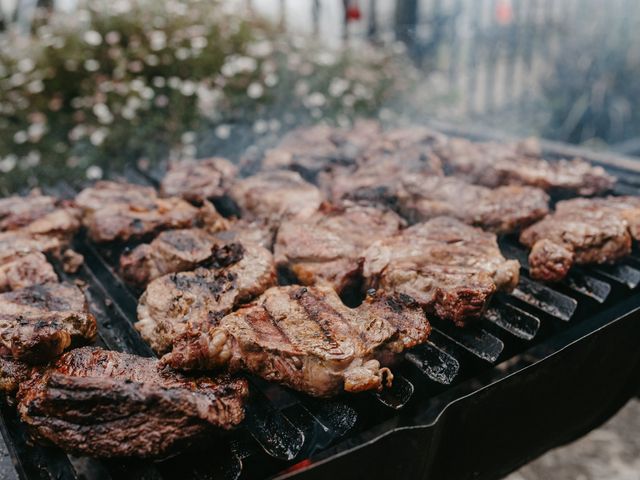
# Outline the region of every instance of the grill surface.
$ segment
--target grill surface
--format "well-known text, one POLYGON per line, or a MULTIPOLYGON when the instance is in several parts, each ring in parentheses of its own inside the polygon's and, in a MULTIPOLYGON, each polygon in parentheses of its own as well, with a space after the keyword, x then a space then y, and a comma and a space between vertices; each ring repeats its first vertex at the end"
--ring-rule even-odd
MULTIPOLYGON (((220 479, 361 477, 378 478, 497 478, 550 448, 573 439, 604 421, 637 391, 640 378, 640 312, 640 292, 634 290, 640 282, 640 253, 615 266, 573 269, 566 281, 552 288, 527 277, 526 253, 513 238, 502 238, 501 247, 506 256, 522 261, 522 279, 514 293, 497 295, 482 321, 463 330, 434 319, 430 341, 406 354, 391 389, 378 394, 364 394, 327 400, 314 399, 252 377, 251 393, 243 426, 222 440, 203 442, 202 449, 156 463, 132 460, 106 461, 68 456, 56 449, 27 444, 26 432, 11 407, 3 401, 1 429, 22 479, 126 478, 211 478, 220 479)), ((60 270, 60 278, 77 279, 86 285, 87 298, 100 326, 98 344, 108 348, 149 356, 153 354, 133 328, 137 295, 118 276, 115 269, 121 249, 96 247, 80 237, 75 247, 87 260, 79 273, 71 278, 60 270)), ((640 167, 634 173, 620 168, 634 166, 630 159, 615 157, 615 161, 580 150, 581 155, 606 166, 621 179, 616 189, 621 193, 637 193, 640 185, 640 167)), ((127 173, 128 180, 153 183, 153 178, 132 170, 127 173)), ((565 155, 568 147, 545 144, 550 157, 565 155)), ((60 186, 56 193, 71 196, 74 192, 70 187, 60 186)))

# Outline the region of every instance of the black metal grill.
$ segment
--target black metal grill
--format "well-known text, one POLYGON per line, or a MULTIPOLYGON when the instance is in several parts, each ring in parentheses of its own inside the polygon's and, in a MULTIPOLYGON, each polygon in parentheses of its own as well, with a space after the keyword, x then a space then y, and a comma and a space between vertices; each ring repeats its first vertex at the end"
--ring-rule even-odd
MULTIPOLYGON (((314 399, 251 376, 247 418, 240 428, 223 438, 204 441, 202 447, 158 463, 133 460, 100 460, 67 456, 57 449, 28 444, 24 428, 7 402, 2 403, 2 433, 23 479, 129 478, 255 479, 260 478, 365 478, 497 478, 549 448, 575 438, 606 419, 637 391, 640 378, 640 292, 635 290, 640 282, 640 255, 636 253, 619 265, 593 268, 575 268, 564 282, 551 288, 527 277, 526 253, 513 238, 503 238, 500 244, 505 255, 522 261, 522 280, 513 294, 498 294, 480 323, 461 329, 434 318, 431 340, 405 354, 405 360, 397 369, 393 388, 378 394, 369 393, 326 400, 314 399)), ((152 352, 133 328, 138 295, 119 278, 116 268, 120 249, 98 247, 79 237, 75 247, 87 259, 81 271, 72 278, 60 271, 61 277, 84 283, 90 306, 99 321, 99 344, 107 348, 150 356, 152 352)), ((579 152, 584 156, 605 165, 621 178, 616 189, 619 193, 639 192, 640 166, 633 172, 619 167, 635 165, 620 156, 613 162, 594 154, 579 152)), ((568 146, 546 145, 550 157, 565 155, 568 146)), ((135 182, 152 180, 132 170, 126 176, 135 182)), ((57 193, 73 195, 71 188, 62 186, 57 193)))

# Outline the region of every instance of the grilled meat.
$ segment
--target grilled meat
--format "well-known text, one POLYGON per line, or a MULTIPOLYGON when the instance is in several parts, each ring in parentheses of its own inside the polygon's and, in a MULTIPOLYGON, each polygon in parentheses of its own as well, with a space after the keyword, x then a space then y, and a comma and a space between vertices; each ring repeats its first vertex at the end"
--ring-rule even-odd
POLYGON ((555 212, 522 232, 520 236, 520 242, 531 248, 529 259, 530 271, 533 278, 548 281, 560 281, 565 277, 573 264, 593 264, 612 263, 631 253, 632 239, 640 240, 640 197, 580 198, 558 202, 555 212))
POLYGON ((351 204, 341 207, 334 207, 324 203, 319 211, 306 219, 293 219, 282 222, 277 234, 274 257, 277 265, 292 272, 303 285, 312 285, 319 281, 328 282, 340 293, 361 279, 362 257, 364 250, 376 240, 397 234, 403 224, 402 219, 392 212, 367 206, 351 204))
POLYGON ((90 187, 82 191, 76 198, 76 203, 84 209, 84 215, 83 222, 88 231, 90 238, 97 242, 126 241, 133 238, 138 238, 164 230, 174 228, 184 228, 193 226, 198 220, 200 214, 199 210, 180 198, 157 198, 154 190, 131 184, 121 184, 113 182, 99 182, 94 187, 90 187))
POLYGON ((297 172, 280 170, 263 172, 237 181, 230 189, 230 196, 241 209, 243 218, 251 220, 263 220, 273 223, 277 223, 282 219, 294 216, 308 216, 317 210, 321 202, 321 194, 317 187, 303 180, 297 172))
POLYGON ((0 392, 7 394, 14 394, 18 389, 22 383, 27 381, 31 377, 33 367, 24 362, 6 358, 0 357, 0 392))
POLYGON ((3 262, 0 260, 0 292, 18 289, 35 285, 58 281, 58 278, 52 266, 43 254, 37 251, 19 254, 3 262))
POLYGON ((449 171, 469 182, 492 187, 503 185, 529 185, 549 191, 561 191, 583 195, 594 195, 610 189, 615 182, 615 178, 606 173, 602 167, 594 166, 579 158, 550 161, 543 159, 539 145, 531 140, 515 143, 474 142, 460 138, 453 138, 437 147, 437 153, 443 160, 449 171))
POLYGON ((392 379, 391 371, 381 365, 389 365, 399 352, 425 341, 429 334, 430 327, 421 310, 410 297, 373 295, 357 308, 352 309, 345 306, 333 289, 328 286, 304 287, 291 286, 270 288, 252 304, 222 318, 216 327, 188 329, 175 344, 172 352, 163 357, 163 362, 178 368, 212 368, 226 365, 231 371, 246 370, 271 381, 275 381, 315 396, 331 396, 343 391, 352 392, 380 389, 385 382, 389 384, 392 379))
POLYGON ((418 174, 428 176, 443 176, 441 160, 433 152, 433 146, 443 141, 440 135, 426 128, 394 129, 383 134, 380 138, 370 144, 359 157, 356 168, 347 167, 337 168, 319 177, 320 186, 335 203, 345 199, 396 206, 400 177, 406 174, 418 174))
POLYGON ((252 244, 229 244, 221 247, 215 246, 212 253, 210 264, 207 268, 201 267, 192 271, 169 274, 153 280, 142 295, 138 305, 138 321, 135 326, 142 336, 157 353, 164 353, 170 348, 174 339, 184 331, 187 322, 202 323, 214 321, 222 317, 238 305, 253 298, 275 283, 275 269, 271 253, 262 247, 252 244))
POLYGON ((218 157, 189 161, 184 161, 175 164, 171 164, 161 184, 160 191, 163 196, 172 196, 181 197, 187 201, 199 203, 205 200, 218 198, 224 195, 233 178, 237 175, 237 168, 226 159, 218 157))
POLYGON ((326 125, 320 125, 298 128, 286 134, 275 148, 267 151, 262 162, 263 170, 287 168, 299 172, 306 178, 314 178, 320 172, 338 165, 349 165, 353 164, 362 151, 367 146, 380 135, 380 124, 372 121, 359 121, 350 129, 333 128, 326 125))
POLYGON ((255 244, 263 247, 268 250, 272 250, 274 242, 275 228, 267 222, 261 221, 248 221, 240 219, 229 223, 226 229, 222 229, 214 233, 214 237, 218 240, 224 243, 228 243, 255 244))
POLYGON ((465 223, 498 233, 507 233, 517 231, 544 217, 548 212, 548 195, 543 191, 534 187, 518 186, 505 186, 492 189, 468 184, 462 180, 451 177, 427 177, 420 175, 407 175, 402 178, 402 187, 399 191, 399 211, 412 222, 421 222, 440 216, 450 216, 458 219, 465 223))
POLYGON ((88 307, 83 293, 74 285, 66 283, 50 283, 42 285, 38 285, 0 294, 0 356, 7 357, 31 363, 38 363, 47 361, 58 356, 74 343, 89 342, 95 338, 97 329, 96 321, 92 314, 88 312, 88 307))
POLYGON ((149 244, 142 244, 130 251, 123 254, 120 259, 120 270, 124 279, 133 284, 144 287, 148 282, 165 274, 190 270, 211 257, 216 241, 212 234, 202 229, 180 229, 162 232, 149 244))
POLYGON ((197 442, 201 436, 218 428, 229 429, 239 424, 244 417, 243 404, 248 392, 247 381, 226 376, 191 378, 159 367, 158 360, 94 348, 86 347, 67 352, 50 367, 34 374, 32 379, 20 386, 18 394, 18 413, 36 439, 56 445, 70 453, 102 457, 159 457, 174 453, 197 442))
POLYGON ((365 259, 363 272, 367 285, 385 292, 404 294, 413 297, 430 313, 449 320, 460 326, 481 315, 495 290, 511 290, 517 285, 519 277, 519 264, 515 261, 505 259, 500 252, 495 235, 467 225, 448 217, 438 217, 425 223, 417 224, 403 231, 399 235, 374 243, 364 254, 365 259))

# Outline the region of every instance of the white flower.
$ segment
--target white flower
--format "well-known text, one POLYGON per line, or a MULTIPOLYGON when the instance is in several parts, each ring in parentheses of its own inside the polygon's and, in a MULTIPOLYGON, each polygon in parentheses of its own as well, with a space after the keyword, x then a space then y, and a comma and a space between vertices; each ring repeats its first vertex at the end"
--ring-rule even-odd
POLYGON ((318 92, 314 92, 305 98, 304 101, 305 106, 309 108, 313 108, 322 107, 326 102, 326 97, 322 93, 318 92))
POLYGON ((104 141, 108 133, 106 129, 102 128, 99 128, 90 134, 90 142, 95 146, 100 146, 104 141))
POLYGON ((93 111, 94 115, 98 118, 99 122, 104 124, 108 124, 112 123, 114 119, 113 115, 105 103, 96 103, 93 107, 93 111))
POLYGON ((115 31, 110 31, 105 35, 105 39, 108 44, 110 45, 114 45, 120 42, 121 36, 119 32, 115 31))
POLYGON ((194 143, 196 139, 196 135, 195 132, 189 131, 185 132, 181 135, 181 142, 184 144, 190 144, 194 143))
POLYGON ((255 71, 257 67, 257 62, 254 58, 246 56, 229 56, 222 67, 221 72, 224 76, 229 77, 234 76, 239 73, 250 73, 255 71))
POLYGON ((269 121, 269 127, 271 131, 276 132, 280 130, 281 126, 281 122, 277 119, 273 119, 269 121))
POLYGON ((161 49, 165 48, 167 38, 165 32, 160 30, 154 30, 149 33, 150 48, 155 51, 161 50, 161 49))
POLYGON ((38 142, 42 137, 46 131, 46 125, 43 123, 33 123, 28 127, 27 131, 29 139, 33 143, 38 142))
POLYGON ((92 180, 94 180, 101 179, 103 175, 103 170, 98 166, 94 165, 89 167, 88 167, 86 171, 86 175, 87 179, 92 180))
POLYGON ((157 66, 159 63, 159 57, 156 55, 152 54, 145 56, 145 63, 150 66, 157 66))
POLYGON ((349 81, 342 78, 334 78, 331 82, 328 89, 329 94, 334 97, 339 97, 345 93, 349 87, 350 83, 349 81))
POLYGON ((26 76, 24 74, 20 73, 14 73, 10 78, 9 80, 11 85, 15 87, 19 86, 24 84, 26 80, 26 76))
POLYGON ((191 47, 192 49, 201 50, 205 48, 207 46, 208 42, 205 36, 199 36, 198 37, 192 38, 191 41, 191 47))
POLYGON ((92 46, 97 46, 101 44, 102 42, 102 37, 100 33, 94 30, 89 30, 84 33, 83 38, 86 43, 92 46))
POLYGON ((277 75, 273 73, 270 73, 265 76, 264 81, 265 85, 269 87, 273 87, 278 83, 279 79, 277 75))
POLYGON ((41 159, 41 154, 37 151, 33 150, 29 152, 25 158, 25 162, 26 166, 31 168, 35 167, 39 164, 41 159))
POLYGON ((166 84, 166 80, 165 78, 160 76, 157 76, 152 79, 153 86, 154 86, 157 88, 163 88, 166 84))
POLYGON ((175 57, 179 60, 185 60, 189 57, 190 53, 189 49, 183 47, 179 48, 175 51, 175 57))
POLYGON ((331 66, 335 64, 337 58, 336 57, 333 53, 329 52, 322 52, 317 56, 316 61, 317 65, 327 66, 331 66))
POLYGON ((268 128, 268 123, 264 120, 257 120, 254 124, 253 129, 256 134, 263 134, 267 132, 268 128))
POLYGON ((33 60, 29 58, 24 58, 20 60, 19 60, 17 64, 17 68, 20 72, 25 73, 27 73, 31 71, 35 68, 35 64, 33 60))
POLYGON ((188 80, 184 80, 186 81, 183 81, 180 87, 180 93, 185 96, 191 96, 195 93, 197 88, 196 84, 192 81, 188 80))
POLYGON ((182 82, 180 78, 178 77, 173 76, 168 79, 168 83, 169 87, 173 89, 177 89, 180 88, 182 82))
POLYGON ((83 125, 77 125, 70 131, 68 135, 70 140, 75 142, 79 140, 86 135, 86 127, 83 125))
POLYGON ((160 95, 156 97, 154 102, 156 106, 157 106, 161 108, 166 107, 169 103, 169 98, 165 95, 160 95))
POLYGON ((230 125, 222 124, 217 127, 216 126, 215 132, 214 132, 217 137, 221 139, 228 139, 231 133, 231 129, 230 125))
POLYGON ((145 83, 142 79, 136 78, 130 82, 130 86, 132 91, 139 92, 144 88, 145 88, 145 83))
POLYGON ((155 94, 154 90, 150 87, 144 87, 140 93, 140 95, 143 99, 147 100, 151 100, 155 95, 155 94))
POLYGON ((88 59, 83 63, 85 70, 86 70, 90 72, 94 72, 100 69, 100 64, 97 60, 93 59, 88 59))
POLYGON ((247 52, 250 56, 260 58, 264 58, 271 54, 273 50, 272 44, 268 40, 262 41, 250 44, 247 48, 247 52))
POLYGON ((28 135, 26 131, 22 130, 21 130, 17 132, 16 132, 13 137, 14 143, 18 144, 22 144, 26 142, 28 139, 28 135))
POLYGON ((0 160, 0 172, 7 173, 14 169, 16 165, 17 161, 17 159, 16 155, 11 154, 6 157, 5 158, 0 160))
POLYGON ((253 82, 248 86, 247 91, 247 95, 249 98, 256 99, 260 98, 263 94, 264 92, 264 88, 261 84, 256 82, 253 82))

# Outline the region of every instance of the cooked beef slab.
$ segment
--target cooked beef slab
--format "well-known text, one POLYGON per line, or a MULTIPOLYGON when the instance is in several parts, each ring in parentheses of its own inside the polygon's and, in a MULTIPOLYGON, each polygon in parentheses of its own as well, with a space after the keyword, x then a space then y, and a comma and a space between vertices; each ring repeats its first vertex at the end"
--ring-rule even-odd
POLYGON ((312 285, 318 282, 329 282, 339 293, 351 286, 360 279, 362 266, 362 257, 364 250, 376 240, 397 234, 404 222, 398 215, 390 211, 367 206, 350 204, 340 207, 324 204, 318 212, 305 219, 293 219, 282 222, 277 234, 274 253, 276 264, 291 271, 303 285, 312 285))
POLYGON ((43 254, 37 251, 22 254, 18 254, 10 259, 0 260, 0 292, 18 289, 35 285, 58 281, 58 278, 52 266, 43 254))
POLYGON ((76 202, 84 211, 83 222, 91 239, 98 242, 126 241, 133 238, 138 238, 167 229, 192 227, 198 220, 200 213, 198 209, 182 199, 174 197, 166 198, 157 198, 155 190, 131 184, 124 184, 113 182, 100 182, 84 190, 76 198, 76 202))
POLYGON ((31 377, 33 367, 24 362, 7 358, 0 357, 0 392, 13 395, 18 389, 22 383, 27 381, 31 377))
POLYGON ((179 339, 171 353, 162 358, 164 362, 177 368, 208 368, 226 366, 232 371, 245 370, 315 396, 329 396, 344 392, 356 392, 379 389, 393 379, 387 367, 400 352, 426 340, 430 331, 430 326, 421 310, 412 299, 402 296, 371 295, 359 308, 352 309, 345 306, 333 289, 327 286, 308 287, 290 286, 271 288, 252 304, 224 317, 215 328, 189 330, 179 339))
POLYGON ((605 172, 603 168, 594 166, 582 159, 576 158, 569 160, 548 161, 542 158, 539 145, 534 141, 527 141, 510 143, 474 142, 460 138, 451 138, 449 141, 438 146, 437 151, 450 171, 454 174, 470 182, 492 187, 503 185, 529 185, 549 191, 562 191, 584 195, 594 195, 611 189, 616 179, 605 172))
POLYGON ((452 177, 426 177, 422 175, 407 175, 402 178, 398 201, 400 212, 412 222, 425 221, 438 216, 450 216, 458 219, 465 223, 498 233, 508 233, 520 230, 545 216, 548 212, 549 197, 544 191, 533 187, 519 186, 508 186, 493 188, 471 185, 460 179, 452 177))
POLYGON ((237 181, 230 189, 230 195, 242 211, 243 218, 250 220, 264 220, 276 223, 285 218, 295 216, 308 216, 315 212, 321 204, 322 198, 321 194, 317 187, 303 180, 298 173, 292 171, 278 170, 258 173, 254 175, 237 181))
POLYGON ((186 377, 170 370, 160 368, 157 360, 95 348, 85 347, 66 353, 51 366, 36 374, 21 386, 18 395, 18 412, 34 437, 41 441, 53 444, 70 453, 100 457, 160 457, 172 454, 195 443, 204 434, 212 432, 216 428, 229 429, 239 424, 244 417, 243 404, 248 392, 247 381, 226 376, 212 377, 186 377))
POLYGON ((349 167, 336 168, 320 176, 319 183, 329 198, 336 202, 346 199, 391 205, 397 202, 398 180, 402 175, 413 173, 428 176, 443 176, 442 162, 433 152, 433 146, 443 141, 440 135, 429 129, 416 127, 416 128, 392 130, 383 134, 367 146, 359 157, 355 168, 349 167))
POLYGON ((225 229, 220 229, 214 233, 214 237, 218 240, 225 243, 239 243, 243 244, 247 243, 259 245, 269 250, 273 249, 275 233, 276 227, 267 222, 258 220, 254 221, 249 221, 241 219, 229 223, 225 229))
POLYGON ((573 264, 593 264, 612 263, 631 253, 632 239, 640 240, 640 197, 624 196, 588 199, 580 198, 558 202, 555 212, 522 232, 520 236, 520 242, 531 248, 529 258, 530 272, 533 278, 548 281, 560 281, 565 277, 573 264))
POLYGON ((187 321, 195 324, 215 321, 231 311, 236 306, 255 297, 274 284, 276 279, 275 268, 272 255, 268 250, 253 244, 229 244, 213 252, 211 265, 207 268, 201 267, 191 271, 171 274, 160 277, 152 281, 140 298, 137 311, 138 321, 135 326, 142 336, 157 353, 164 353, 170 348, 175 338, 184 331, 187 321))
POLYGON ((202 229, 179 229, 162 232, 149 244, 142 244, 130 251, 123 254, 120 259, 120 270, 124 279, 130 283, 140 286, 144 286, 150 281, 163 275, 192 269, 212 256, 214 246, 218 243, 212 234, 202 229))
POLYGON ((519 281, 519 264, 515 261, 505 259, 500 252, 495 235, 467 225, 453 218, 439 217, 425 223, 417 224, 403 231, 397 236, 375 242, 365 253, 364 274, 366 283, 371 287, 380 289, 385 292, 404 294, 416 299, 428 312, 450 320, 460 326, 480 316, 495 290, 512 290, 519 281))
POLYGON ((33 363, 41 363, 57 357, 74 343, 82 343, 91 341, 95 338, 97 329, 96 320, 89 311, 85 297, 77 286, 67 283, 49 283, 42 285, 38 285, 0 294, 0 356, 33 363))
POLYGON ((327 125, 318 125, 310 127, 302 127, 287 133, 276 147, 266 152, 262 164, 263 169, 281 169, 285 168, 297 171, 308 177, 313 177, 318 173, 337 165, 348 165, 353 164, 362 151, 381 134, 381 128, 379 123, 371 121, 359 121, 350 129, 334 128, 327 125))
POLYGON ((218 198, 224 195, 232 180, 237 174, 237 168, 226 159, 218 157, 204 159, 184 161, 177 163, 171 164, 161 184, 160 190, 162 195, 180 197, 188 201, 199 203, 205 200, 218 198))

